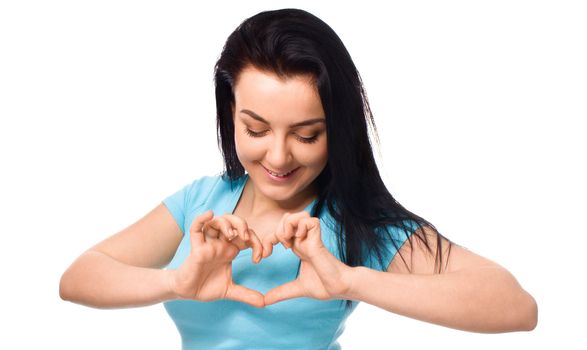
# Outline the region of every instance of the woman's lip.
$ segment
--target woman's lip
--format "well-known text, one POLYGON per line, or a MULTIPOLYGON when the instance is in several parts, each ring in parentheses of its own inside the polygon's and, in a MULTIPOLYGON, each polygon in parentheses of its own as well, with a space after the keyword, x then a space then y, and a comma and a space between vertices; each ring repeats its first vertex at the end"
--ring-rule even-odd
POLYGON ((292 170, 285 172, 276 172, 267 168, 263 166, 267 171, 277 174, 286 174, 297 170, 298 168, 299 170, 299 167, 295 168, 292 170))

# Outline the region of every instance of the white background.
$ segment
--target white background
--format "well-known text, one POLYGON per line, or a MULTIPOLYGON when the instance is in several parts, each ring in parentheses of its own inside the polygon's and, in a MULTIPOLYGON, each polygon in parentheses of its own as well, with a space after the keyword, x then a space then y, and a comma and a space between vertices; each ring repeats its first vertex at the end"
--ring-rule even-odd
POLYGON ((438 229, 454 241, 505 266, 539 303, 539 325, 533 332, 490 335, 468 333, 412 320, 362 303, 350 318, 341 341, 344 349, 437 348, 474 349, 547 348, 585 348, 584 334, 587 289, 578 283, 585 280, 585 242, 586 148, 584 120, 587 116, 587 13, 581 1, 414 1, 382 5, 365 2, 272 1, 220 2, 203 6, 196 2, 112 1, 3 1, 0 5, 0 40, 1 264, 2 268, 0 348, 113 349, 180 349, 179 335, 161 305, 135 309, 99 310, 62 301, 58 294, 59 277, 72 261, 87 248, 138 220, 166 197, 199 176, 215 174, 223 169, 216 141, 212 72, 225 39, 242 20, 263 10, 290 7, 304 8, 326 21, 342 38, 363 77, 381 139, 381 157, 376 157, 389 190, 400 203, 435 224, 438 229))

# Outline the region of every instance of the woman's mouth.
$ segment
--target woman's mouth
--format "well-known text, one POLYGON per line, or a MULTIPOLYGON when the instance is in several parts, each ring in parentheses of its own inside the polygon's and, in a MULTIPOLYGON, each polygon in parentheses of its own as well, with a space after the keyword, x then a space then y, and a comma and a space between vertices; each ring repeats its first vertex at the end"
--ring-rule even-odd
POLYGON ((296 173, 299 168, 299 167, 292 170, 288 172, 282 173, 277 173, 272 171, 268 169, 263 166, 266 172, 269 176, 272 179, 278 181, 284 181, 289 179, 296 173))

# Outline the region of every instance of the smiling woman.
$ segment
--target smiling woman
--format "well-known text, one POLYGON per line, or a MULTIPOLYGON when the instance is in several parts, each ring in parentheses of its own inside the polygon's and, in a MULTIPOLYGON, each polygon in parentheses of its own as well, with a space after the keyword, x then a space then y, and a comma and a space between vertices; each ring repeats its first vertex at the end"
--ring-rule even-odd
POLYGON ((338 349, 345 321, 361 301, 398 314, 449 327, 476 332, 502 332, 534 329, 537 321, 537 303, 505 268, 446 239, 431 223, 400 205, 386 188, 377 169, 368 132, 370 126, 377 133, 360 77, 341 39, 325 22, 303 10, 286 9, 260 13, 244 21, 229 37, 215 68, 217 132, 225 167, 221 175, 200 177, 171 195, 145 217, 82 254, 61 277, 60 292, 64 299, 96 307, 124 307, 163 303, 180 331, 184 349, 338 349))
POLYGON ((298 76, 287 79, 280 78, 275 74, 247 66, 240 74, 234 88, 235 108, 234 124, 235 128, 235 145, 238 159, 253 181, 248 183, 251 187, 251 199, 246 198, 242 201, 256 209, 256 213, 276 211, 281 214, 303 205, 317 190, 311 185, 325 167, 328 159, 325 119, 319 95, 311 77, 298 76))

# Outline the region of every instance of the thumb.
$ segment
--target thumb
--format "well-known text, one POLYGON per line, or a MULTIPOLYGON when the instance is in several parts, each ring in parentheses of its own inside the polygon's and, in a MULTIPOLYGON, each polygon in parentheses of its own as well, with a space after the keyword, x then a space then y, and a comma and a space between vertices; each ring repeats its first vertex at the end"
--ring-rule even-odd
POLYGON ((266 306, 285 300, 305 296, 304 291, 298 279, 289 282, 268 291, 265 295, 264 301, 266 306))
POLYGON ((263 294, 257 291, 235 284, 228 290, 227 294, 226 299, 229 299, 246 303, 253 306, 261 308, 265 306, 263 294))

